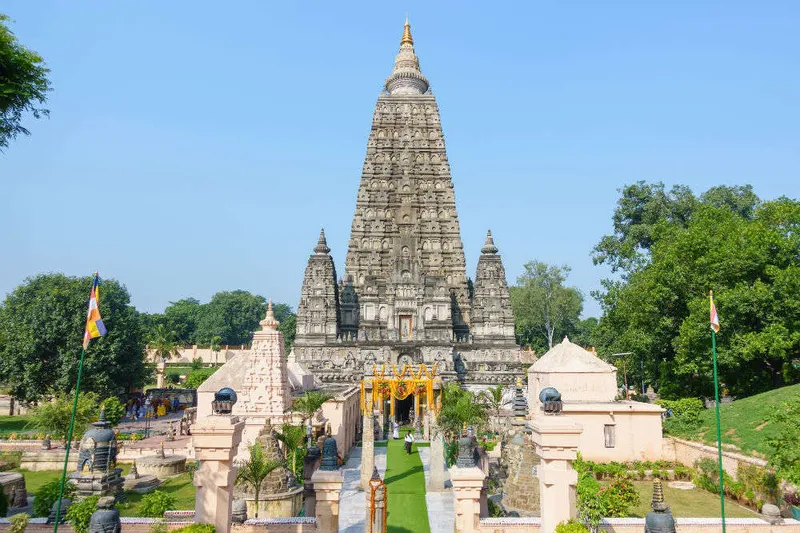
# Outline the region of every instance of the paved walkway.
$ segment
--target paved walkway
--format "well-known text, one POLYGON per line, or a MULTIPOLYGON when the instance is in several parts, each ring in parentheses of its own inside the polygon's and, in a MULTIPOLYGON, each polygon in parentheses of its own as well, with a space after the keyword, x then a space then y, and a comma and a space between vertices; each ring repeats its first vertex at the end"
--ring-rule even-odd
MULTIPOLYGON (((454 531, 455 525, 455 514, 453 493, 451 489, 452 485, 449 478, 449 473, 445 467, 445 490, 440 492, 426 492, 426 501, 431 532, 449 532, 454 531)), ((430 475, 430 457, 431 449, 428 447, 418 449, 420 458, 423 464, 423 471, 425 476, 426 488, 430 475)))
MULTIPOLYGON (((347 462, 342 470, 344 478, 339 505, 339 533, 364 533, 366 529, 366 496, 360 487, 361 447, 353 447, 351 451, 347 462)), ((387 447, 375 447, 375 465, 382 477, 385 477, 387 447)))

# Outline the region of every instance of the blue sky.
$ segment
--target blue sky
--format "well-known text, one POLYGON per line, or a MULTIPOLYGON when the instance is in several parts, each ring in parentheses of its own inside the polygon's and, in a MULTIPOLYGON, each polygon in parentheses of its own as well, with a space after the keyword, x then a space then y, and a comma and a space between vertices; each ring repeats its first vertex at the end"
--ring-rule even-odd
POLYGON ((799 2, 603 1, 491 3, 393 2, 154 2, 6 0, 0 10, 15 19, 12 28, 23 43, 41 53, 52 70, 51 118, 28 123, 33 136, 16 140, 0 158, 0 295, 9 292, 29 275, 50 270, 85 276, 96 270, 126 284, 138 309, 159 312, 171 301, 190 296, 206 301, 215 291, 242 288, 296 306, 306 261, 323 225, 341 276, 374 103, 393 64, 407 10, 422 68, 440 104, 469 273, 472 277, 487 227, 492 229, 511 283, 531 258, 573 267, 569 281, 587 294, 585 316, 600 312, 589 294, 608 273, 590 262, 591 248, 610 228, 619 187, 641 179, 686 184, 699 193, 712 185, 752 183, 760 197, 800 196, 799 2))

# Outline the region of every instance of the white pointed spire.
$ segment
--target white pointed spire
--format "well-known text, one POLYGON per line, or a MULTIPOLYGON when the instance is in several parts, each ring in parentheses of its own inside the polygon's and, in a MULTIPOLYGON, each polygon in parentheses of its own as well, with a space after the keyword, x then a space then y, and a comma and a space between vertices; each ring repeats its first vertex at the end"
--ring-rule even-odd
POLYGON ((406 95, 423 94, 428 90, 429 86, 428 80, 422 74, 419 67, 419 62, 414 50, 413 39, 411 34, 410 25, 406 16, 403 34, 401 40, 400 50, 396 57, 393 72, 386 80, 385 85, 386 90, 391 94, 406 95))

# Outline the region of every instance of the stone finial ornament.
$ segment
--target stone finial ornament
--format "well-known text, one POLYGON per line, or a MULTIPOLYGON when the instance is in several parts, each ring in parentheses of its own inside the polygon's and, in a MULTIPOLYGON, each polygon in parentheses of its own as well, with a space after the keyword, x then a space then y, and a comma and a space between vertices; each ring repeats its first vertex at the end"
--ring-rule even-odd
POLYGON ((656 478, 653 483, 653 497, 651 505, 653 512, 648 513, 645 519, 645 533, 676 533, 675 522, 669 507, 664 500, 663 488, 661 480, 656 478))
POLYGON ((539 400, 542 404, 543 411, 548 414, 555 414, 561 412, 563 405, 560 392, 556 389, 552 387, 546 387, 541 390, 539 394, 539 400))
POLYGON ((248 519, 247 510, 247 504, 245 499, 240 498, 233 500, 232 505, 232 522, 239 524, 244 523, 248 519))
POLYGON ((121 533, 121 527, 120 512, 114 507, 117 500, 112 496, 106 496, 100 498, 97 503, 97 509, 91 516, 88 528, 88 533, 121 533))
POLYGON ((495 246, 492 235, 491 230, 488 230, 486 238, 484 245, 481 250, 482 254, 495 254, 500 250, 495 246))
POLYGON ((272 300, 270 298, 268 305, 266 316, 263 320, 260 321, 260 325, 262 326, 262 330, 276 330, 280 323, 274 316, 272 300))
POLYGON ((331 251, 327 244, 325 235, 324 228, 321 228, 320 235, 317 244, 313 250, 317 254, 323 255, 327 254, 331 251))
POLYGON ((413 40, 408 20, 406 18, 399 52, 396 57, 393 72, 387 79, 385 83, 385 88, 390 94, 405 95, 418 95, 423 94, 429 89, 429 82, 422 74, 419 67, 419 61, 414 51, 413 40))

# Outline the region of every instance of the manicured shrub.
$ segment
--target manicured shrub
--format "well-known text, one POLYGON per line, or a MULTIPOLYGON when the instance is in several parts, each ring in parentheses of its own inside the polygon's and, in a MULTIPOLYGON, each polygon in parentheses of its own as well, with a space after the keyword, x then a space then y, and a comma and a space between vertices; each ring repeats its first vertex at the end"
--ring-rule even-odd
POLYGON ((172 531, 172 533, 215 533, 215 526, 210 524, 192 524, 172 531))
POLYGON ((141 501, 140 514, 145 517, 162 517, 166 511, 175 509, 175 499, 171 494, 156 490, 154 492, 144 495, 141 501))
POLYGON ((125 415, 125 407, 115 395, 111 397, 107 398, 101 403, 101 408, 105 409, 105 416, 107 421, 113 426, 117 426, 125 415))
MULTIPOLYGON (((34 517, 45 517, 49 516, 50 511, 53 505, 58 499, 60 488, 61 479, 56 479, 42 486, 34 494, 35 497, 32 511, 34 517)), ((63 498, 72 500, 76 491, 75 486, 67 481, 64 487, 63 498)))
POLYGON ((100 496, 90 496, 80 501, 73 503, 67 512, 66 517, 75 533, 88 533, 88 527, 91 516, 97 508, 97 503, 100 496))
POLYGON ((23 513, 19 513, 8 518, 9 523, 8 533, 24 533, 30 519, 30 515, 23 513))
POLYGON ((573 520, 566 522, 562 522, 557 525, 555 531, 557 533, 588 533, 588 528, 581 523, 573 520))

